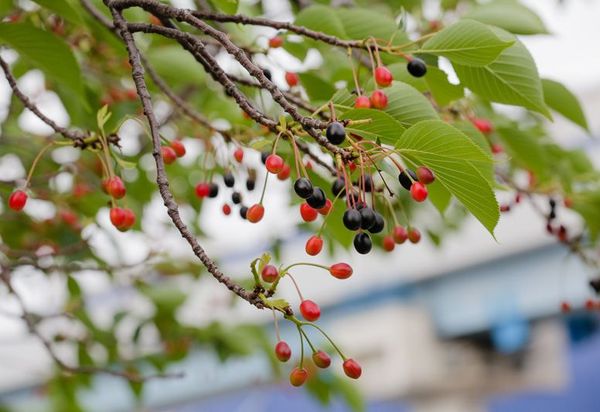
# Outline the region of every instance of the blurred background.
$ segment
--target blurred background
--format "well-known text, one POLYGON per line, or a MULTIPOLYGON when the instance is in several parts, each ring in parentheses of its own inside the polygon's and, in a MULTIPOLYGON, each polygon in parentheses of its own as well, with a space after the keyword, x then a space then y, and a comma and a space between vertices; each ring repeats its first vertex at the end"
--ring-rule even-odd
MULTIPOLYGON (((545 222, 528 203, 502 216, 494 241, 474 220, 447 234, 440 246, 428 241, 405 247, 392 254, 372 253, 366 257, 340 253, 328 261, 348 261, 356 274, 342 283, 309 268, 294 272, 306 296, 322 304, 322 326, 363 366, 363 376, 356 384, 356 390, 364 395, 367 411, 477 412, 562 411, 592 412, 600 410, 597 391, 600 386, 600 334, 598 315, 583 310, 584 301, 590 297, 588 269, 545 232, 545 222), (560 313, 560 301, 569 300, 575 309, 569 314, 560 313)), ((221 360, 213 351, 197 350, 170 369, 185 373, 185 378, 149 381, 142 396, 148 410, 187 412, 252 411, 347 411, 355 389, 347 389, 346 400, 334 398, 329 406, 322 405, 315 396, 289 386, 286 377, 276 379, 264 355, 221 360)), ((556 139, 569 147, 583 147, 599 162, 600 104, 600 2, 591 0, 556 1, 526 0, 526 4, 541 16, 551 34, 521 38, 534 56, 541 76, 564 82, 580 99, 590 122, 592 137, 559 117, 550 127, 556 139)), ((226 273, 246 275, 248 262, 271 247, 273 238, 282 239, 279 244, 280 262, 302 261, 305 240, 311 234, 296 230, 297 217, 289 218, 286 184, 277 182, 270 190, 267 209, 281 212, 266 215, 263 224, 250 230, 238 220, 213 219, 222 202, 210 203, 202 210, 202 227, 207 235, 206 250, 218 259, 226 273)), ((11 302, 0 301, 0 400, 15 409, 25 411, 49 410, 39 386, 52 371, 52 363, 40 343, 29 335, 19 320, 11 316, 11 302)), ((144 214, 143 234, 120 234, 109 225, 107 208, 100 212, 101 231, 89 228, 89 240, 108 261, 134 266, 152 251, 168 252, 175 256, 189 256, 188 247, 177 234, 156 222, 168 222, 160 200, 156 196, 144 214)), ((242 304, 232 306, 230 293, 208 276, 190 286, 193 293, 177 311, 181 321, 201 325, 217 320, 229 325, 248 322, 263 325, 275 342, 271 313, 242 304)), ((150 310, 132 291, 85 270, 77 275, 97 319, 111 318, 117 306, 140 314, 150 310)), ((89 411, 136 411, 135 400, 126 382, 100 375, 81 397, 89 411)), ((39 312, 50 313, 64 303, 61 289, 39 271, 30 269, 26 276, 19 276, 19 287, 28 303, 39 312)), ((41 107, 58 118, 66 114, 52 94, 36 96, 41 107)), ((272 0, 268 3, 269 18, 290 20, 287 2, 272 0)), ((44 85, 41 74, 32 72, 20 80, 21 87, 33 94, 44 85)), ((282 55, 291 70, 319 63, 316 55, 304 62, 282 55)), ((0 113, 9 101, 9 91, 4 78, 0 82, 0 113)), ((6 173, 20 174, 19 165, 4 157, 0 165, 6 173)), ((25 112, 21 124, 33 131, 42 126, 25 112)), ((297 351, 295 331, 283 325, 283 334, 297 351)), ((124 151, 129 150, 126 131, 140 126, 127 123, 123 127, 124 151)), ((191 158, 200 150, 190 138, 186 143, 191 158)), ((574 227, 579 223, 566 213, 559 217, 574 227)), ((282 294, 294 302, 294 291, 287 287, 282 294)), ((436 16, 436 2, 431 2, 430 15, 436 16)), ((275 80, 281 82, 283 73, 275 72, 275 80)), ((183 0, 172 3, 186 7, 189 3, 183 0)), ((41 204, 35 213, 46 213, 41 204)))

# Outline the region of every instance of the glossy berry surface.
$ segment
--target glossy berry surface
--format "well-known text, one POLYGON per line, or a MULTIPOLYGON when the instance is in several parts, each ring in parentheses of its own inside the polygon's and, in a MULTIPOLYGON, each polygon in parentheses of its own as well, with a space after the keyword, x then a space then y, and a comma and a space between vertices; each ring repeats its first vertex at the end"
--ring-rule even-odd
POLYGON ((383 249, 389 252, 393 251, 395 248, 395 243, 396 245, 394 238, 390 235, 383 237, 382 245, 383 249))
POLYGON ((248 221, 252 223, 256 223, 262 220, 265 211, 263 206, 260 204, 254 204, 248 209, 247 216, 246 216, 248 221))
POLYGON ((109 195, 116 199, 122 199, 126 194, 126 189, 124 184, 120 177, 114 176, 107 181, 106 188, 109 195))
POLYGON ((242 200, 242 196, 241 195, 239 192, 233 192, 231 196, 232 202, 235 204, 240 204, 242 200))
POLYGON ((326 199, 326 203, 325 206, 319 209, 318 208, 318 213, 322 215, 328 215, 331 210, 333 206, 333 204, 330 199, 326 199))
POLYGON ((337 145, 343 143, 346 137, 345 127, 339 122, 333 122, 329 124, 326 130, 326 137, 330 143, 337 145))
POLYGON ((375 219, 373 225, 368 229, 370 233, 376 234, 382 232, 385 227, 385 220, 383 216, 379 213, 378 212, 374 212, 375 219))
POLYGON ((300 212, 302 219, 306 222, 311 222, 317 219, 318 215, 319 214, 317 210, 313 208, 309 205, 305 203, 304 203, 300 205, 300 212))
POLYGON ((15 211, 21 211, 25 207, 28 197, 28 196, 24 191, 20 190, 15 190, 17 191, 12 192, 8 200, 8 204, 9 208, 15 211))
POLYGON ((283 44, 283 38, 279 36, 276 36, 269 39, 269 47, 272 48, 278 48, 282 46, 283 44))
POLYGON ((267 169, 270 173, 277 174, 283 169, 284 163, 283 159, 278 155, 276 154, 271 154, 266 158, 265 163, 265 165, 267 169))
POLYGON ((234 158, 238 163, 242 163, 244 156, 244 152, 242 148, 237 148, 234 152, 233 154, 234 158))
POLYGON ((422 183, 418 182, 414 182, 410 189, 411 195, 414 200, 418 202, 422 202, 427 199, 428 193, 427 189, 422 183))
POLYGON ((410 242, 415 244, 419 242, 421 238, 421 234, 419 230, 414 228, 410 228, 408 231, 408 239, 410 242))
POLYGON ((211 198, 214 198, 218 196, 219 190, 219 186, 215 183, 210 183, 209 186, 209 192, 208 196, 211 198))
POLYGON ((254 179, 250 178, 246 180, 246 188, 248 191, 252 191, 255 189, 255 185, 256 183, 254 179))
POLYGON ((226 187, 233 187, 235 183, 235 179, 233 174, 230 172, 228 172, 223 175, 223 180, 226 187))
POLYGON ((262 271, 261 272, 261 276, 262 280, 268 283, 271 283, 275 281, 279 275, 278 271, 276 267, 272 265, 265 265, 262 271))
POLYGON ((324 207, 326 204, 326 200, 327 200, 324 192, 321 188, 317 187, 314 187, 313 190, 312 194, 306 200, 307 203, 312 207, 316 209, 320 209, 324 207))
POLYGON ((390 70, 383 66, 381 66, 376 68, 374 72, 375 80, 378 86, 382 87, 386 87, 390 85, 392 83, 393 79, 392 72, 391 74, 390 70))
POLYGON ((298 74, 291 72, 286 72, 285 75, 285 79, 287 83, 290 87, 293 87, 299 84, 299 78, 298 74))
POLYGON ((434 182, 435 180, 435 176, 432 170, 426 167, 422 166, 416 169, 416 174, 418 181, 422 183, 423 184, 428 185, 434 182))
POLYGON ((315 256, 319 254, 321 251, 323 246, 323 242, 322 238, 316 235, 312 235, 307 241, 305 246, 305 250, 307 254, 311 256, 315 256))
POLYGON ((345 263, 341 262, 343 263, 337 263, 330 266, 329 270, 331 275, 338 279, 346 279, 350 277, 353 273, 353 269, 352 268, 349 264, 345 263))
POLYGON ((423 77, 427 72, 427 67, 424 61, 418 58, 413 58, 407 65, 407 69, 410 74, 415 77, 420 78, 418 77, 423 77))
POLYGON ((275 353, 278 360, 282 362, 287 362, 291 357, 291 353, 292 355, 291 349, 288 344, 284 341, 280 341, 276 344, 275 349, 275 353))
POLYGON ((375 222, 375 215, 374 210, 368 207, 363 207, 365 208, 360 209, 361 221, 361 225, 360 227, 365 230, 367 230, 371 228, 375 222))
POLYGON ((290 384, 296 387, 302 386, 306 381, 308 377, 308 373, 305 368, 300 368, 296 367, 291 371, 290 376, 290 384))
POLYGON ((320 368, 324 369, 329 367, 331 364, 331 358, 328 354, 323 351, 320 350, 315 352, 312 355, 312 359, 315 365, 320 368))
POLYGON ((355 102, 354 107, 359 109, 362 108, 369 108, 371 107, 371 103, 368 97, 366 96, 358 96, 355 100, 355 102))
POLYGON ((230 205, 226 204, 225 203, 222 207, 222 212, 223 210, 224 215, 229 216, 231 213, 231 209, 230 205))
POLYGON ((181 157, 185 156, 186 152, 186 149, 183 143, 179 140, 174 140, 170 143, 170 147, 176 152, 177 157, 181 157))
POLYGON ((370 252, 372 248, 372 242, 369 235, 361 232, 356 234, 353 241, 354 246, 356 251, 361 254, 366 254, 370 252))
POLYGON ((473 124, 481 133, 488 135, 486 134, 490 134, 493 130, 493 127, 491 122, 489 120, 481 118, 475 118, 471 120, 473 124))
POLYGON ((172 147, 168 146, 165 146, 161 147, 161 152, 163 159, 164 163, 168 165, 174 163, 177 159, 177 155, 175 151, 172 147))
POLYGON ((393 228, 392 236, 396 244, 402 244, 408 240, 408 232, 405 227, 401 226, 397 226, 393 228))
POLYGON ((207 197, 210 193, 210 185, 207 183, 200 183, 196 185, 195 192, 197 197, 202 198, 207 197))
POLYGON ((332 186, 331 190, 334 197, 336 197, 342 193, 341 196, 343 196, 343 193, 345 189, 345 180, 341 178, 337 178, 332 185, 332 186))
POLYGON ((371 94, 370 98, 370 102, 372 107, 378 109, 384 109, 387 107, 388 103, 388 98, 386 94, 382 91, 380 90, 376 90, 371 94))
POLYGON ((419 179, 418 178, 415 172, 411 169, 407 168, 400 173, 398 178, 400 183, 405 190, 410 190, 412 186, 413 182, 417 181, 419 179))
POLYGON ((362 372, 362 369, 360 365, 355 360, 351 359, 348 359, 343 362, 343 369, 345 374, 349 377, 353 379, 357 379, 361 376, 362 372))
POLYGON ((314 301, 306 299, 301 302, 300 307, 300 311, 304 319, 310 322, 313 322, 318 320, 320 316, 321 312, 319 307, 314 301))
POLYGON ((278 173, 277 174, 277 178, 282 181, 287 179, 290 175, 291 173, 291 169, 289 165, 288 164, 284 164, 282 170, 278 173))
POLYGON ((125 221, 125 213, 123 209, 119 207, 113 207, 112 209, 111 207, 109 214, 110 220, 113 225, 113 226, 118 227, 122 226, 125 221))
POLYGON ((305 199, 309 198, 313 193, 313 187, 311 181, 306 178, 298 178, 294 183, 294 191, 300 198, 305 199))
POLYGON ((344 212, 343 219, 343 223, 346 228, 350 230, 357 230, 361 227, 361 223, 362 219, 360 211, 353 209, 349 209, 344 212))
POLYGON ((248 207, 244 206, 243 205, 240 209, 239 214, 240 212, 240 217, 243 219, 247 219, 248 207))

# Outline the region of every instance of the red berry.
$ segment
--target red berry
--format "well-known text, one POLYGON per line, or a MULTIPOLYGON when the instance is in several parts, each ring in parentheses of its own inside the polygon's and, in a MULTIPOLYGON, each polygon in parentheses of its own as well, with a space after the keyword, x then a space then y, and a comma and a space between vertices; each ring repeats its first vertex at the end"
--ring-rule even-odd
POLYGON ((124 197, 126 193, 126 189, 124 184, 120 177, 115 176, 107 180, 106 186, 106 190, 112 197, 116 199, 120 199, 124 197))
POLYGON ((330 266, 329 270, 332 276, 339 279, 346 279, 350 277, 353 273, 353 269, 352 268, 349 264, 345 263, 341 262, 343 263, 337 263, 330 266))
POLYGON ((309 322, 313 322, 319 319, 321 313, 318 305, 314 302, 310 300, 303 300, 300 305, 300 311, 303 317, 309 322))
POLYGON ((355 101, 355 103, 354 107, 357 108, 369 108, 371 107, 371 103, 368 97, 366 96, 358 96, 355 101))
POLYGON ((291 385, 298 387, 303 385, 306 381, 308 377, 308 373, 305 368, 300 368, 296 367, 291 371, 290 376, 290 381, 291 385))
POLYGON ((272 48, 278 48, 282 46, 283 44, 283 38, 279 37, 281 36, 276 36, 269 39, 269 47, 272 48))
POLYGON ((308 159, 305 163, 305 168, 308 170, 312 170, 313 168, 312 161, 311 163, 308 159))
POLYGON ((428 168, 424 166, 423 166, 416 168, 416 175, 419 182, 426 185, 433 183, 435 179, 435 176, 433 172, 428 168))
POLYGON ((321 252, 323 245, 323 241, 319 236, 313 235, 307 241, 305 246, 305 250, 307 254, 311 256, 315 256, 319 254, 321 252))
POLYGON ((313 361, 317 367, 322 368, 324 369, 329 367, 331 363, 331 359, 329 355, 323 351, 320 350, 313 353, 312 356, 313 361))
POLYGON ((227 216, 231 214, 231 209, 230 205, 226 204, 225 203, 222 207, 222 209, 223 213, 227 216))
POLYGON ((392 73, 385 67, 381 66, 376 68, 374 72, 376 84, 381 87, 386 87, 388 86, 392 83, 393 79, 392 73))
POLYGON ((568 302, 564 301, 562 302, 561 303, 560 308, 563 313, 569 313, 571 310, 571 306, 568 302))
POLYGON ((350 162, 348 166, 350 170, 350 172, 354 172, 356 169, 357 168, 356 163, 352 162, 350 162))
POLYGON ((136 217, 134 213, 131 209, 127 208, 124 208, 124 210, 125 218, 123 223, 122 228, 118 228, 121 230, 127 230, 132 227, 135 223, 136 219, 136 217))
POLYGON ((387 95, 382 91, 380 90, 376 90, 371 94, 370 98, 370 102, 373 107, 377 109, 383 109, 387 107, 388 101, 387 95))
POLYGON ((202 198, 207 197, 210 193, 210 185, 207 183, 199 183, 198 185, 197 183, 195 190, 197 197, 202 198))
POLYGON ((309 205, 305 203, 302 203, 300 207, 300 213, 302 217, 302 219, 306 222, 311 222, 317 219, 318 215, 318 211, 309 205))
POLYGON ((276 267, 272 265, 265 265, 261 273, 262 280, 268 283, 272 283, 273 282, 277 279, 279 275, 278 271, 276 267))
POLYGON ((573 202, 572 198, 568 197, 565 197, 563 201, 565 207, 568 208, 572 208, 573 206, 573 202))
POLYGON ((421 234, 419 230, 415 228, 410 228, 408 232, 408 238, 411 243, 415 244, 419 242, 421 238, 421 234))
POLYGON ((113 225, 118 228, 122 226, 124 224, 125 220, 125 213, 123 209, 119 207, 114 207, 110 209, 110 220, 113 225))
POLYGON ((290 348, 288 344, 284 341, 280 341, 276 344, 275 349, 275 353, 278 360, 282 362, 287 362, 290 358, 292 353, 290 348))
POLYGON ((395 247, 395 242, 394 238, 390 235, 383 237, 383 249, 389 252, 393 251, 395 247))
POLYGON ((591 299, 587 299, 585 302, 585 309, 589 311, 591 311, 595 309, 596 305, 595 301, 591 299))
POLYGON ((264 207, 260 204, 255 204, 249 208, 247 212, 247 220, 251 222, 252 223, 256 223, 263 219, 264 213, 264 207))
POLYGON ((362 368, 361 367, 355 360, 351 359, 348 359, 343 362, 343 369, 345 374, 349 377, 353 379, 357 379, 361 376, 362 372, 362 368))
POLYGON ((267 169, 270 173, 277 174, 282 171, 284 164, 284 162, 282 158, 278 155, 274 154, 271 154, 266 158, 265 165, 267 169))
POLYGON ((177 156, 178 157, 183 157, 186 153, 186 149, 183 143, 179 140, 173 140, 170 145, 170 146, 175 152, 177 156))
POLYGON ((395 242, 395 243, 399 244, 403 244, 408 238, 408 233, 406 229, 402 226, 397 226, 395 227, 394 227, 392 235, 395 242))
POLYGON ((161 149, 161 153, 165 164, 171 164, 175 162, 177 158, 177 155, 175 151, 172 147, 168 146, 162 146, 161 149))
POLYGON ((278 173, 277 174, 277 178, 282 181, 287 179, 290 176, 291 170, 290 166, 286 164, 284 164, 282 170, 278 173))
POLYGON ((422 202, 427 199, 428 193, 427 188, 421 183, 419 182, 414 182, 411 187, 410 191, 413 199, 418 202, 422 202))
POLYGON ((244 155, 244 153, 243 149, 238 147, 234 152, 233 155, 235 159, 238 163, 241 163, 243 159, 244 155))
POLYGON ((473 124, 480 132, 484 134, 488 134, 492 132, 493 131, 493 127, 490 121, 486 119, 478 118, 472 119, 473 124))
POLYGON ((296 86, 299 82, 299 78, 298 74, 291 72, 286 72, 285 75, 285 79, 287 83, 290 87, 292 87, 296 86))
POLYGON ((77 227, 79 222, 78 223, 78 218, 76 214, 73 211, 69 210, 62 210, 58 213, 62 221, 68 225, 73 227, 77 227))
POLYGON ((500 212, 504 212, 503 213, 510 211, 511 208, 510 205, 506 204, 500 206, 500 212))
POLYGON ((317 210, 322 215, 326 215, 330 212, 333 205, 331 201, 332 200, 326 199, 326 203, 324 207, 317 210))
POLYGON ((562 225, 559 226, 557 234, 558 239, 562 242, 566 242, 568 239, 568 235, 566 227, 562 225))
POLYGON ((25 207, 28 197, 28 196, 24 191, 20 190, 15 190, 17 191, 12 192, 8 200, 8 206, 15 211, 21 211, 25 207))
POLYGON ((503 152, 503 147, 499 144, 495 143, 491 145, 491 150, 493 154, 499 154, 503 152))

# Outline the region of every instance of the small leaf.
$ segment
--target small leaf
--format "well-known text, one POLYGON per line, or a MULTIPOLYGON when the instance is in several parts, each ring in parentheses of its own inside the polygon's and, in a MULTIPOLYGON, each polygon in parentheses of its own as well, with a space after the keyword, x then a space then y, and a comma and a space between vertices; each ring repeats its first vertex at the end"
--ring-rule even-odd
POLYGON ((501 38, 495 33, 491 27, 473 20, 461 20, 456 23, 448 27, 437 33, 423 44, 421 53, 429 53, 445 57, 458 64, 473 66, 484 66, 493 62, 503 50, 512 45, 516 40, 508 38, 501 38))
POLYGON ((588 123, 579 101, 576 96, 561 83, 547 79, 542 79, 542 83, 545 101, 548 106, 587 131, 589 131, 588 123))

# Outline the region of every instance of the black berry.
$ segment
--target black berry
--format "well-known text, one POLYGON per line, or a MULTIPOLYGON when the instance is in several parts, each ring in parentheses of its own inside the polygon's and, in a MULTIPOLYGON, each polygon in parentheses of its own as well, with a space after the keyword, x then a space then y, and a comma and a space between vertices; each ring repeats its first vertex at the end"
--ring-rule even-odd
POLYGON ((376 212, 373 214, 375 215, 375 219, 374 223, 369 230, 369 232, 374 234, 382 232, 385 226, 385 221, 383 217, 380 213, 376 212))
POLYGON ((416 58, 414 58, 407 64, 407 69, 410 74, 415 77, 421 77, 425 75, 427 71, 427 67, 424 61, 420 59, 416 58))
POLYGON ((326 137, 330 143, 337 145, 341 144, 345 139, 346 135, 344 126, 339 122, 333 122, 326 128, 326 137))
POLYGON ((235 183, 235 179, 232 173, 231 172, 227 172, 223 177, 224 183, 227 187, 233 187, 235 183))
MULTIPOLYGON (((343 178, 339 178, 334 181, 332 185, 332 189, 331 189, 334 196, 335 197, 336 197, 345 190, 345 181, 343 178)), ((344 194, 340 195, 343 196, 344 194)))
POLYGON ((267 157, 272 153, 269 151, 264 151, 262 152, 261 153, 261 162, 264 164, 266 164, 266 161, 267 157))
POLYGON ((372 242, 368 234, 362 232, 355 235, 353 243, 356 251, 361 254, 365 254, 369 253, 372 247, 372 242))
POLYGON ((365 207, 360 210, 361 218, 361 228, 367 230, 371 228, 375 222, 375 215, 374 211, 370 208, 369 207, 365 207))
POLYGON ((263 69, 263 73, 268 80, 271 81, 272 79, 272 75, 270 70, 268 69, 263 69))
POLYGON ((413 170, 406 168, 405 170, 400 173, 398 178, 400 183, 406 190, 410 190, 413 183, 413 182, 417 181, 417 176, 415 172, 413 170))
MULTIPOLYGON (((373 188, 373 181, 371 176, 369 175, 365 175, 364 178, 364 191, 367 192, 371 192, 373 188)), ((362 179, 359 179, 359 182, 358 180, 357 184, 360 188, 363 184, 362 179)))
POLYGON ((242 197, 240 193, 238 192, 233 192, 231 197, 234 204, 238 204, 241 203, 242 197))
POLYGON ((247 179, 246 184, 246 186, 247 190, 251 191, 255 189, 255 180, 253 179, 247 179))
POLYGON ((219 186, 215 183, 210 183, 210 188, 209 197, 211 198, 216 198, 219 192, 219 186))
POLYGON ((323 208, 326 204, 326 200, 327 200, 324 192, 321 188, 317 187, 313 187, 313 192, 306 200, 306 201, 309 205, 315 209, 319 209, 323 208))
POLYGON ((362 219, 360 211, 353 209, 349 209, 344 212, 343 219, 343 223, 346 228, 350 230, 356 230, 360 228, 362 219))
POLYGON ((313 187, 311 181, 306 178, 298 178, 294 183, 294 191, 300 198, 305 199, 309 198, 313 193, 313 187))
POLYGON ((248 207, 244 206, 242 206, 239 211, 240 215, 243 219, 246 219, 247 217, 248 207))
POLYGON ((600 294, 600 277, 590 280, 589 283, 590 287, 597 293, 600 294))

